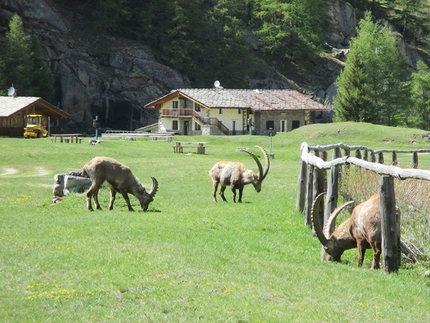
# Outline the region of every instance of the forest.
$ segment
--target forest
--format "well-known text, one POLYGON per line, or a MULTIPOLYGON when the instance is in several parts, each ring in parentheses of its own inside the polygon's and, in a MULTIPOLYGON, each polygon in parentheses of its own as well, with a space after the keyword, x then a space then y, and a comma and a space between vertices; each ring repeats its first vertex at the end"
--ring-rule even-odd
MULTIPOLYGON (((113 33, 139 40, 151 46, 157 53, 160 60, 189 76, 197 86, 209 76, 207 70, 217 70, 228 75, 235 82, 247 73, 249 66, 246 62, 251 61, 246 35, 251 31, 256 35, 267 53, 277 59, 286 60, 303 67, 311 66, 311 62, 321 54, 325 42, 324 33, 329 27, 327 12, 327 5, 331 0, 159 0, 114 0, 86 1, 54 0, 59 4, 65 6, 73 5, 75 9, 84 15, 90 16, 95 28, 101 32, 113 33)), ((368 11, 378 19, 388 19, 408 42, 427 49, 430 30, 428 0, 357 0, 348 2, 354 7, 364 12, 368 11)))

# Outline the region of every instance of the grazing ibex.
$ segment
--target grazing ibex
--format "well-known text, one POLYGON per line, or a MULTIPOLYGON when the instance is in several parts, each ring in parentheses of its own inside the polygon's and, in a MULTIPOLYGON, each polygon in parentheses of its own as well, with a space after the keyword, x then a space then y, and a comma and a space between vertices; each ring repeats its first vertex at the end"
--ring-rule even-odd
MULTIPOLYGON (((346 206, 350 205, 353 201, 347 202, 335 209, 328 219, 323 231, 320 223, 319 216, 319 207, 321 199, 325 193, 321 193, 315 198, 312 209, 312 220, 315 232, 325 251, 327 260, 331 257, 333 261, 340 262, 343 251, 357 247, 358 249, 358 266, 362 266, 366 249, 373 248, 373 259, 371 269, 376 269, 380 268, 381 243, 382 242, 381 233, 381 218, 380 195, 376 194, 372 196, 366 201, 354 207, 351 216, 337 227, 331 234, 330 230, 337 216, 346 206)), ((400 212, 397 206, 396 207, 396 212, 400 212)))
POLYGON ((115 200, 117 192, 121 194, 127 203, 129 211, 133 211, 128 195, 128 193, 132 194, 139 200, 141 207, 145 212, 148 208, 148 205, 152 202, 158 188, 158 183, 156 179, 152 177, 152 185, 151 190, 147 192, 138 179, 133 174, 130 168, 111 158, 105 157, 95 157, 83 167, 82 176, 90 178, 92 183, 86 194, 87 200, 87 207, 90 211, 94 211, 90 200, 93 198, 97 209, 101 209, 98 199, 98 190, 105 180, 109 184, 111 189, 110 196, 109 210, 113 210, 113 204, 115 200))
POLYGON ((256 175, 252 170, 245 168, 244 164, 239 162, 223 161, 218 162, 213 166, 209 172, 209 175, 213 182, 213 187, 212 194, 214 202, 217 202, 216 195, 219 183, 221 186, 219 194, 225 202, 227 201, 224 195, 224 191, 229 184, 233 194, 232 198, 233 202, 236 202, 236 189, 239 189, 239 197, 238 202, 241 203, 244 186, 248 184, 252 184, 257 192, 261 191, 262 182, 265 178, 269 170, 270 164, 269 158, 267 153, 261 146, 255 146, 262 151, 265 161, 264 169, 258 157, 247 148, 239 148, 238 151, 246 152, 254 159, 257 164, 259 171, 256 175))

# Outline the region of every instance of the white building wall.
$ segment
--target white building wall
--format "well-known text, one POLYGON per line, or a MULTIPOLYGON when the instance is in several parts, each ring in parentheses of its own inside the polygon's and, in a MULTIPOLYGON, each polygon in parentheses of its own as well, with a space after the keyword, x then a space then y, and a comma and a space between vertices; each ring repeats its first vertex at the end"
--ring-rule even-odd
POLYGON ((160 119, 162 126, 167 131, 179 131, 177 130, 173 130, 172 126, 173 122, 173 120, 176 120, 178 123, 179 126, 179 119, 169 118, 162 118, 160 119))
POLYGON ((222 122, 232 133, 233 129, 233 121, 235 121, 235 131, 241 131, 246 130, 246 125, 244 125, 243 120, 243 111, 242 109, 240 114, 238 113, 238 109, 221 109, 221 115, 220 113, 220 109, 211 109, 210 113, 210 117, 212 118, 216 118, 222 122))

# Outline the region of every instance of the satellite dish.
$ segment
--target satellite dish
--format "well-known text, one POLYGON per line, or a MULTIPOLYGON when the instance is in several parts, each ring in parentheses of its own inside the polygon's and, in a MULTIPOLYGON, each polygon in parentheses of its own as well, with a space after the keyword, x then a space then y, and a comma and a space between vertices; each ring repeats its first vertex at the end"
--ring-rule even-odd
POLYGON ((217 79, 214 83, 215 88, 216 88, 220 87, 220 83, 217 79))
POLYGON ((13 83, 12 85, 7 91, 7 95, 10 97, 15 96, 15 92, 16 93, 14 86, 13 88, 13 83))

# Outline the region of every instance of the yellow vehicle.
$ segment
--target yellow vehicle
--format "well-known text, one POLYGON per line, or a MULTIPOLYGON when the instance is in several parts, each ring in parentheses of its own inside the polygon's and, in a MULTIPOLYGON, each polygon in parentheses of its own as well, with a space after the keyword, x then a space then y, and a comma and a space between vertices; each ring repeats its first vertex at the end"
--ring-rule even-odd
POLYGON ((32 114, 26 116, 26 126, 24 129, 24 137, 27 138, 35 138, 46 137, 48 136, 48 132, 44 125, 45 123, 46 125, 46 118, 43 116, 39 114, 32 114))

